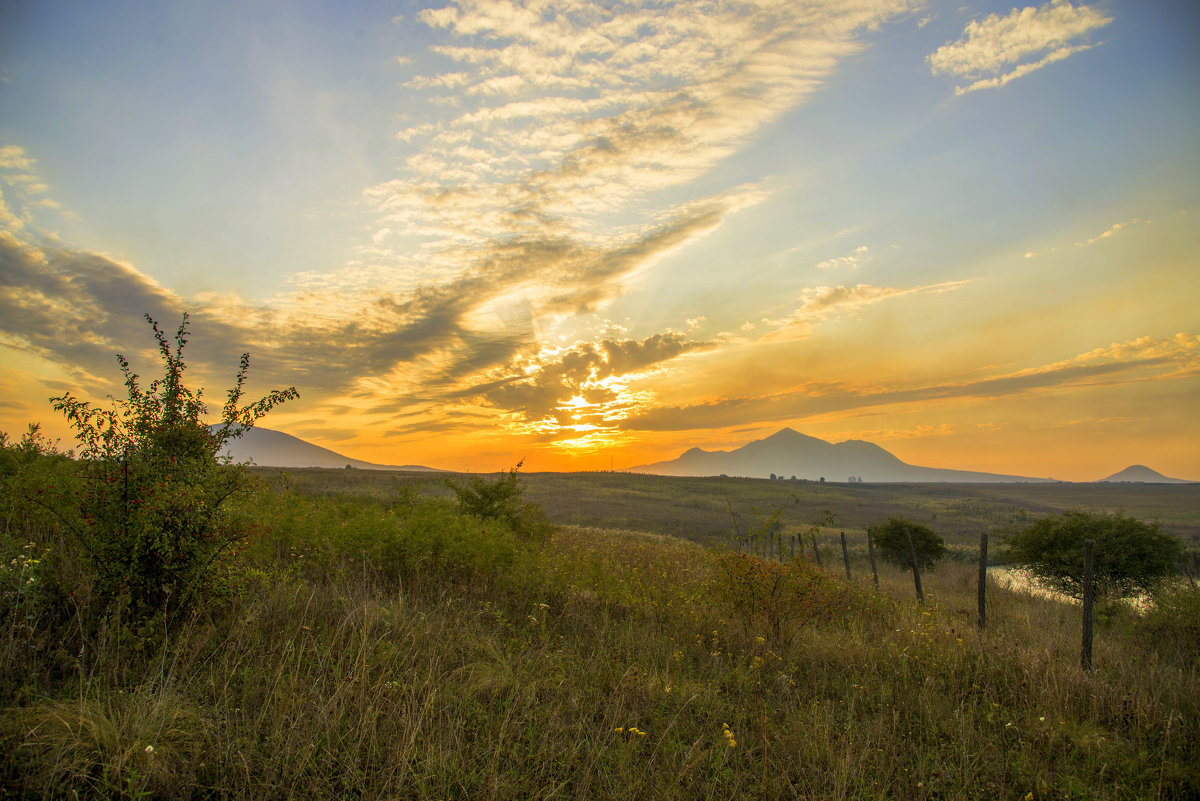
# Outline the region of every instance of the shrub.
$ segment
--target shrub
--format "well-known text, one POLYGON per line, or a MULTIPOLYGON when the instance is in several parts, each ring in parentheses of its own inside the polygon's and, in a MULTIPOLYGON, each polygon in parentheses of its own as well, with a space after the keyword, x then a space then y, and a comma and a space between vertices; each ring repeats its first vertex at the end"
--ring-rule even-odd
POLYGON ((912 561, 909 542, 915 552, 917 563, 922 569, 929 569, 946 555, 947 549, 943 538, 927 526, 899 517, 891 517, 883 523, 870 529, 870 534, 873 544, 884 560, 905 568, 911 567, 912 561))
POLYGON ((164 366, 164 375, 144 388, 124 356, 117 354, 128 396, 109 409, 99 409, 68 394, 50 399, 76 431, 84 475, 78 495, 77 539, 94 574, 98 602, 125 606, 138 618, 169 609, 174 616, 186 610, 198 592, 215 574, 216 560, 242 537, 242 529, 231 521, 223 508, 230 498, 250 488, 250 474, 219 455, 227 441, 240 435, 277 404, 299 396, 294 387, 274 391, 249 406, 240 406, 250 355, 243 354, 233 388, 228 391, 219 425, 211 427, 202 422, 206 411, 200 390, 193 391, 184 384, 182 351, 188 339, 186 313, 172 343, 147 314, 164 366))
POLYGON ((490 482, 478 476, 471 476, 467 485, 447 480, 447 486, 455 493, 459 512, 483 520, 498 520, 507 524, 514 533, 525 538, 542 539, 552 527, 539 504, 524 502, 519 473, 523 461, 490 482))
POLYGON ((1083 595, 1083 549, 1086 538, 1095 542, 1093 571, 1098 596, 1123 595, 1152 590, 1173 568, 1184 552, 1180 540, 1160 532, 1157 522, 1151 524, 1118 514, 1100 514, 1074 510, 1044 518, 1006 538, 1004 554, 1011 561, 1027 565, 1034 574, 1051 586, 1076 598, 1083 595))
POLYGON ((1134 625, 1141 642, 1149 648, 1187 665, 1194 665, 1200 658, 1200 587, 1193 580, 1179 586, 1161 590, 1155 593, 1152 606, 1134 625))
POLYGON ((781 643, 805 625, 828 616, 841 605, 844 591, 818 570, 804 561, 778 562, 743 553, 726 552, 718 556, 719 571, 715 586, 716 593, 732 616, 741 620, 748 633, 762 631, 781 643))

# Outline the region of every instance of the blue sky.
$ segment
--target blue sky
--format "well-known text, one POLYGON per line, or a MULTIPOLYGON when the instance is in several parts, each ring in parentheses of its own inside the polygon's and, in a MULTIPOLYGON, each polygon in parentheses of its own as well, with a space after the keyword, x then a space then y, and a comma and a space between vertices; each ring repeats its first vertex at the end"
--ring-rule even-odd
POLYGON ((1076 479, 1098 478, 1134 462, 1200 479, 1195 414, 1200 327, 1197 249, 1200 12, 1178 2, 923 3, 912 0, 828 0, 824 2, 478 3, 9 3, 0 14, 0 232, 6 237, 0 267, 0 430, 17 431, 32 419, 54 428, 44 398, 65 388, 98 398, 113 390, 112 352, 145 352, 144 312, 171 324, 191 312, 197 373, 218 388, 244 349, 263 387, 295 383, 303 397, 267 423, 358 458, 490 471, 525 457, 534 469, 592 469, 657 461, 692 445, 729 448, 787 425, 826 439, 867 438, 918 464, 1076 479))

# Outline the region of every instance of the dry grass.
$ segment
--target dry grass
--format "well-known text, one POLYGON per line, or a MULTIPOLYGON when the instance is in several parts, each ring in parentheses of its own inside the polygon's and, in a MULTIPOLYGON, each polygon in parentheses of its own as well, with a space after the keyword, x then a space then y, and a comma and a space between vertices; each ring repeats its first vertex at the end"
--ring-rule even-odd
MULTIPOLYGON (((928 603, 916 604, 909 575, 883 567, 875 594, 863 552, 854 554, 852 582, 835 561, 813 583, 831 598, 828 613, 775 634, 729 604, 716 552, 675 538, 588 527, 565 527, 543 543, 526 545, 505 569, 474 578, 459 570, 383 573, 362 557, 359 541, 332 522, 294 534, 281 525, 245 556, 235 602, 192 621, 165 641, 161 635, 91 639, 81 660, 8 637, 0 658, 22 661, 22 678, 7 671, 0 779, 13 797, 490 799, 923 798, 1196 798, 1200 790, 1200 687, 1195 664, 1162 657, 1135 634, 1137 622, 1118 615, 1100 627, 1093 673, 1078 667, 1078 609, 991 585, 988 628, 975 627, 975 566, 950 561, 924 577, 928 603)), ((393 510, 365 500, 355 520, 384 529, 393 510)), ((255 506, 265 523, 291 519, 264 497, 255 506)), ((48 642, 48 622, 34 618, 26 641, 48 642)))

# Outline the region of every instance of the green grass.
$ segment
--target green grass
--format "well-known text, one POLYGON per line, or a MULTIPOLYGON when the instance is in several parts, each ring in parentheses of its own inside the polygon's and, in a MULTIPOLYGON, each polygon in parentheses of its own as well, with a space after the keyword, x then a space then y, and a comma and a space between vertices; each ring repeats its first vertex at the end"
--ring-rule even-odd
MULTIPOLYGON (((289 490, 266 488, 236 511, 256 533, 226 569, 229 592, 174 629, 130 631, 111 621, 88 629, 82 604, 51 606, 53 584, 73 574, 68 540, 46 520, 6 515, 0 605, 6 623, 0 644, 0 797, 160 798, 565 799, 889 798, 1184 799, 1200 796, 1200 684, 1195 657, 1177 647, 1197 606, 1189 595, 1145 620, 1117 609, 1099 624, 1093 672, 1080 670, 1078 608, 990 587, 989 628, 975 628, 975 572, 966 543, 1017 508, 1131 501, 1123 486, 1084 499, 1005 488, 886 487, 638 477, 609 474, 527 476, 526 498, 541 502, 561 527, 543 541, 522 540, 503 528, 457 516, 429 495, 448 495, 440 479, 411 475, 400 478, 358 471, 290 471, 289 490), (908 574, 881 566, 880 593, 872 587, 861 531, 905 506, 945 525, 954 520, 964 555, 924 575, 928 603, 917 606, 908 574), (751 529, 786 502, 786 526, 799 531, 830 508, 854 537, 851 581, 845 580, 836 539, 825 532, 824 572, 804 563, 785 569, 707 546, 730 537, 729 505, 751 529)), ((1167 495, 1162 518, 1191 527, 1185 496, 1167 495)))

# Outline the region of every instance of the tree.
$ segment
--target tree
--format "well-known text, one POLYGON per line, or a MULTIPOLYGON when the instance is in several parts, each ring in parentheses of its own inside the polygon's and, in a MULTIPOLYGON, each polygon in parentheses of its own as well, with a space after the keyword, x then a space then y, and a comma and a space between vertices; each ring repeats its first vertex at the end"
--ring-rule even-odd
POLYGON ((875 546, 884 560, 905 568, 911 567, 912 559, 909 547, 910 538, 919 568, 928 569, 945 556, 947 549, 943 538, 927 526, 899 517, 890 517, 885 522, 870 529, 870 535, 875 546))
POLYGON ((1160 531, 1158 522, 1147 523, 1119 514, 1091 513, 1073 509, 1058 515, 1044 518, 1006 538, 1004 553, 1007 559, 1027 566, 1038 577, 1058 590, 1075 597, 1083 595, 1083 542, 1089 538, 1095 542, 1093 571, 1098 596, 1122 596, 1152 589, 1171 571, 1184 554, 1183 544, 1177 539, 1160 531))
POLYGON ((125 379, 126 399, 114 401, 114 408, 101 409, 68 393, 51 399, 54 409, 63 413, 76 433, 83 476, 78 505, 79 519, 78 540, 95 576, 98 601, 125 606, 137 618, 169 610, 175 618, 190 606, 198 591, 210 585, 217 559, 244 536, 243 530, 227 518, 225 502, 252 485, 248 471, 221 454, 226 442, 239 436, 276 405, 299 396, 294 387, 273 391, 252 404, 240 406, 250 357, 243 353, 233 388, 228 391, 219 424, 209 427, 203 419, 207 412, 201 392, 185 386, 182 351, 188 339, 188 317, 185 313, 172 343, 149 315, 144 316, 152 328, 164 368, 163 376, 144 388, 123 355, 116 356, 125 379))

